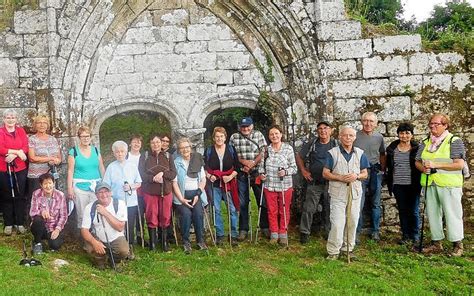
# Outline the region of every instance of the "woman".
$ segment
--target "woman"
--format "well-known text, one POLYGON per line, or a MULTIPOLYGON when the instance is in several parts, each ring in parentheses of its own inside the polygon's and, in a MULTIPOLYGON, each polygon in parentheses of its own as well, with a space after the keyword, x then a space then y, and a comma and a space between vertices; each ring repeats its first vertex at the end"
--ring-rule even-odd
POLYGON ((177 153, 176 149, 172 146, 172 139, 170 135, 168 134, 164 134, 161 139, 162 141, 162 151, 170 154, 174 156, 172 157, 176 157, 176 153, 177 153))
MULTIPOLYGON (((146 243, 143 240, 144 229, 143 224, 145 220, 144 214, 145 206, 142 191, 141 193, 141 187, 136 189, 137 199, 138 213, 136 218, 139 222, 136 228, 137 235, 136 240, 137 245, 145 246, 146 243)), ((131 161, 133 163, 139 168, 139 162, 141 155, 141 150, 143 141, 143 137, 138 134, 134 134, 130 139, 130 150, 127 156, 127 160, 131 161)))
POLYGON ((420 237, 419 228, 420 224, 419 209, 420 194, 421 188, 419 180, 421 174, 416 168, 415 163, 415 159, 418 148, 418 143, 413 140, 413 134, 414 128, 412 124, 408 123, 402 123, 397 127, 398 140, 393 141, 386 149, 387 155, 387 173, 386 177, 387 185, 390 195, 393 193, 396 199, 399 212, 399 217, 402 234, 401 244, 406 244, 410 241, 416 245, 419 241, 420 237))
POLYGON ((169 251, 166 229, 170 224, 171 220, 172 194, 172 182, 176 176, 176 171, 172 155, 162 152, 162 144, 160 135, 153 135, 150 140, 151 153, 145 153, 141 155, 139 169, 143 183, 142 184, 142 192, 144 196, 145 206, 145 215, 147 222, 149 234, 149 246, 150 250, 156 250, 157 234, 157 228, 160 228, 162 248, 165 252, 169 251))
POLYGON ((31 198, 33 192, 39 188, 40 188, 39 179, 40 176, 49 172, 52 173, 54 178, 58 178, 56 167, 57 165, 61 164, 62 159, 60 146, 56 138, 48 134, 50 120, 48 116, 43 114, 40 114, 34 118, 33 123, 35 134, 29 137, 29 146, 28 155, 29 163, 27 179, 28 180, 29 198, 31 198))
POLYGON ((47 238, 50 250, 55 251, 59 250, 64 241, 62 231, 67 221, 67 203, 63 192, 55 189, 54 177, 49 172, 41 175, 38 179, 41 188, 34 191, 32 197, 31 207, 29 213, 32 220, 31 229, 34 239, 33 254, 39 254, 43 252, 41 241, 47 238))
POLYGON ((237 210, 239 206, 238 187, 236 178, 237 174, 237 170, 240 166, 237 154, 234 148, 230 145, 225 143, 227 136, 226 130, 222 127, 215 127, 212 134, 214 145, 207 148, 205 154, 205 166, 207 179, 211 182, 211 186, 215 215, 216 243, 221 246, 224 241, 224 224, 221 215, 221 201, 227 204, 228 211, 230 211, 231 229, 231 243, 237 245, 237 223, 238 219, 237 210))
POLYGON ((194 225, 197 243, 200 250, 208 250, 204 238, 204 207, 207 206, 207 197, 205 191, 206 180, 202 155, 198 153, 192 153, 191 149, 192 145, 188 138, 182 138, 177 141, 178 157, 174 160, 177 172, 177 182, 173 182, 174 197, 173 202, 179 215, 181 236, 183 240, 184 253, 191 254, 192 247, 189 239, 191 223, 194 225))
POLYGON ((263 166, 260 166, 259 171, 261 175, 261 179, 265 182, 265 187, 264 192, 268 208, 268 216, 270 232, 270 243, 274 244, 278 243, 283 246, 288 246, 288 237, 287 230, 290 219, 290 209, 293 189, 292 179, 292 175, 297 173, 297 168, 293 149, 289 144, 282 142, 282 129, 277 125, 273 125, 269 131, 269 138, 271 142, 267 149, 267 157, 264 162, 263 166))
POLYGON ((68 198, 74 201, 77 217, 77 227, 82 229, 82 221, 84 209, 89 203, 96 200, 96 196, 94 191, 96 183, 100 181, 105 171, 103 160, 97 147, 91 145, 91 133, 88 127, 83 126, 78 129, 77 135, 79 138, 79 145, 76 146, 70 149, 68 155, 68 165, 67 182, 68 198))
POLYGON ((3 113, 3 120, 4 124, 0 129, 0 197, 3 204, 4 232, 5 235, 12 235, 13 225, 20 234, 27 232, 24 226, 24 221, 26 213, 25 204, 25 193, 27 177, 27 166, 28 140, 27 135, 24 129, 17 125, 17 112, 11 109, 6 109, 3 113))

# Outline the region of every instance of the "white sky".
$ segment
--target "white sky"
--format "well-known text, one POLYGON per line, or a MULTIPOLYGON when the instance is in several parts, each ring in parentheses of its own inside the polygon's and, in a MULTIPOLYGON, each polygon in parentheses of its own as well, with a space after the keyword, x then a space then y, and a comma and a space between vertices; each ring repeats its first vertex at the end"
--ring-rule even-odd
MULTIPOLYGON (((443 4, 447 2, 452 2, 448 0, 401 0, 402 4, 404 8, 404 13, 403 15, 404 19, 410 19, 413 14, 418 22, 426 20, 429 16, 435 4, 443 4)), ((474 6, 474 0, 466 0, 473 6, 474 6)))

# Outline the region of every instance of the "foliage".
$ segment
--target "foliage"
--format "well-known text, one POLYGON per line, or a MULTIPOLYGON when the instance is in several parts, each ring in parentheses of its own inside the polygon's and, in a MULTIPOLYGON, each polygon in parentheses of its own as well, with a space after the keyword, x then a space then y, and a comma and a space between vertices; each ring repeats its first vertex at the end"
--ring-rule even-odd
POLYGON ((400 0, 344 0, 345 6, 346 8, 352 16, 356 16, 364 19, 368 22, 373 24, 377 24, 390 23, 397 24, 400 18, 400 16, 403 10, 400 0))
POLYGON ((25 8, 33 9, 37 9, 39 5, 39 0, 4 0, 0 2, 0 30, 2 30, 6 27, 10 26, 13 16, 15 11, 25 8))

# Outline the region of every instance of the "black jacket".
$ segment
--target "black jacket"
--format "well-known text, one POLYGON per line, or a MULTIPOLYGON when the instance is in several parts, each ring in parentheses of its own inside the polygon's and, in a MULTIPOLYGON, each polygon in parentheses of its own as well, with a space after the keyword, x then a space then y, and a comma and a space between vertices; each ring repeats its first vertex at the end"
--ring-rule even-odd
MULTIPOLYGON (((390 195, 392 195, 393 189, 393 184, 394 162, 394 151, 401 140, 396 140, 391 143, 386 149, 387 157, 386 165, 387 169, 386 179, 387 185, 390 195)), ((421 190, 420 180, 421 176, 421 172, 416 168, 415 164, 415 160, 417 152, 419 145, 416 141, 411 141, 410 159, 411 177, 411 184, 415 190, 419 193, 421 190)))

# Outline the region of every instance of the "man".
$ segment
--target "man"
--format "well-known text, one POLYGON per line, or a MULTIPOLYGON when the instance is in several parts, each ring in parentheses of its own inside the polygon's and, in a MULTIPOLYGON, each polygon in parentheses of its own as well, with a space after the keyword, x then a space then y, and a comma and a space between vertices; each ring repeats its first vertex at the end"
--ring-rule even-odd
POLYGON ((368 179, 362 182, 363 193, 362 196, 359 220, 357 228, 357 234, 359 235, 363 226, 363 210, 366 199, 369 198, 371 206, 371 230, 370 234, 372 239, 376 241, 380 240, 381 199, 382 176, 385 169, 386 160, 384 139, 380 133, 375 131, 378 121, 376 114, 372 112, 367 112, 362 115, 361 121, 363 126, 362 130, 357 132, 356 139, 353 145, 363 150, 370 162, 370 167, 368 171, 368 179))
POLYGON ((107 257, 111 260, 110 253, 113 253, 113 259, 116 264, 128 256, 129 251, 129 247, 124 235, 124 230, 127 217, 127 211, 124 201, 115 199, 112 203, 112 194, 110 185, 104 182, 99 182, 95 189, 97 201, 88 204, 85 209, 82 222, 81 235, 85 242, 86 251, 93 257, 96 265, 99 269, 105 269, 107 257))
POLYGON ((333 130, 329 123, 322 121, 317 124, 317 132, 318 136, 303 146, 300 151, 296 156, 296 162, 299 169, 307 184, 307 189, 300 222, 300 241, 303 245, 309 242, 314 213, 318 212, 320 201, 323 203, 320 225, 320 229, 326 231, 326 236, 329 231, 329 203, 327 189, 327 181, 322 176, 323 168, 325 164, 327 153, 331 148, 337 146, 337 141, 331 137, 333 130))
MULTIPOLYGON (((248 238, 249 224, 249 187, 252 187, 257 203, 259 206, 262 188, 260 184, 256 184, 255 181, 258 174, 258 165, 263 159, 263 153, 264 149, 267 145, 266 141, 262 133, 253 129, 254 127, 252 118, 246 117, 241 120, 239 127, 239 132, 232 135, 230 139, 230 144, 234 146, 240 162, 242 166, 241 170, 238 175, 238 184, 240 204, 239 227, 239 235, 238 240, 243 241, 248 238)), ((259 224, 263 234, 268 237, 269 236, 267 210, 266 206, 262 206, 259 224)))
POLYGON ((368 175, 367 169, 370 165, 367 158, 362 150, 353 146, 354 141, 356 137, 356 133, 354 129, 344 125, 340 130, 339 134, 340 146, 330 149, 327 155, 326 165, 323 170, 323 177, 329 181, 330 209, 331 227, 327 244, 328 259, 333 260, 337 259, 344 242, 348 246, 349 256, 354 257, 352 251, 355 245, 356 227, 360 212, 360 206, 362 195, 362 186, 361 181, 366 179, 368 175), (353 197, 350 202, 349 194, 353 197))

